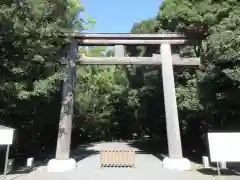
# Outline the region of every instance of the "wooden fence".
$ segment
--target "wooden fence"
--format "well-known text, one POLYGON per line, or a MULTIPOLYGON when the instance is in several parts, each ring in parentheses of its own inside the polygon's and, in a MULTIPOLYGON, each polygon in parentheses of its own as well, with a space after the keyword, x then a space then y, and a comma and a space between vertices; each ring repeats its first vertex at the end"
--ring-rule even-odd
POLYGON ((130 148, 128 149, 104 149, 100 150, 100 163, 101 167, 110 167, 115 166, 128 167, 135 167, 135 150, 130 148))

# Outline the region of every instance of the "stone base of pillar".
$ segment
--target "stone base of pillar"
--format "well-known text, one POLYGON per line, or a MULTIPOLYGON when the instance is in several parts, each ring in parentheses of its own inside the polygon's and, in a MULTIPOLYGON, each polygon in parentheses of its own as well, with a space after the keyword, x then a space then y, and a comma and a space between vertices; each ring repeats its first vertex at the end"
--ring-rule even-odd
POLYGON ((187 159, 186 158, 176 159, 167 157, 163 159, 163 167, 168 169, 175 170, 186 171, 191 170, 191 162, 187 159))
POLYGON ((47 167, 47 172, 65 172, 70 171, 76 168, 77 164, 75 160, 74 159, 62 160, 52 159, 48 162, 47 167))

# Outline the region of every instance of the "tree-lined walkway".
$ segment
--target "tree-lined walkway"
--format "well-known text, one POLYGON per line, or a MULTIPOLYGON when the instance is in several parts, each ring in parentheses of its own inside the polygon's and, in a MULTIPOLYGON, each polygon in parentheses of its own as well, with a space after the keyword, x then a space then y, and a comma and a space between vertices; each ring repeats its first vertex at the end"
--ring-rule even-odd
MULTIPOLYGON (((101 143, 87 146, 79 149, 79 156, 76 155, 76 161, 78 159, 77 168, 72 171, 68 172, 60 173, 48 173, 44 171, 35 171, 25 175, 9 175, 8 180, 46 180, 77 180, 81 179, 88 180, 148 180, 157 180, 161 179, 166 180, 166 179, 173 180, 210 180, 215 178, 210 175, 205 175, 196 171, 187 171, 183 172, 177 171, 173 171, 162 167, 162 163, 160 159, 151 154, 147 154, 136 149, 138 152, 136 156, 136 168, 100 168, 100 156, 97 152, 102 148, 123 148, 130 147, 129 143, 119 142, 112 142, 108 143, 101 143)), ((239 176, 225 176, 224 179, 227 180, 234 180, 239 178, 239 176)))

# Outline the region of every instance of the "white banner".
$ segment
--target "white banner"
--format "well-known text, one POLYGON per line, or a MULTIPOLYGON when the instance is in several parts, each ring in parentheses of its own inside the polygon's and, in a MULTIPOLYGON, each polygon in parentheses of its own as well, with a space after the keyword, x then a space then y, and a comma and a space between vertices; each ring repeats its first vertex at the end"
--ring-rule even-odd
POLYGON ((14 129, 6 128, 1 128, 0 126, 0 145, 10 145, 12 144, 13 138, 14 129))
POLYGON ((208 133, 208 140, 209 144, 210 156, 211 162, 240 162, 240 133, 208 133))

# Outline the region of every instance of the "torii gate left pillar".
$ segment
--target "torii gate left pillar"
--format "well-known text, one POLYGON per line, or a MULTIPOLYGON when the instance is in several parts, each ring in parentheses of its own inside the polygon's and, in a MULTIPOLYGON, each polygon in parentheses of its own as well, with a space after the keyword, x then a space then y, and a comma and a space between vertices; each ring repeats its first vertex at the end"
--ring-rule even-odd
POLYGON ((55 159, 52 159, 48 162, 47 169, 48 172, 62 172, 69 171, 75 168, 77 165, 76 161, 74 159, 70 158, 70 153, 72 125, 73 113, 74 105, 73 101, 74 99, 73 97, 74 87, 76 79, 76 68, 77 48, 77 44, 74 40, 69 46, 68 50, 65 65, 66 63, 66 70, 65 68, 66 76, 63 82, 62 104, 61 108, 59 128, 57 142, 56 155, 55 159))

